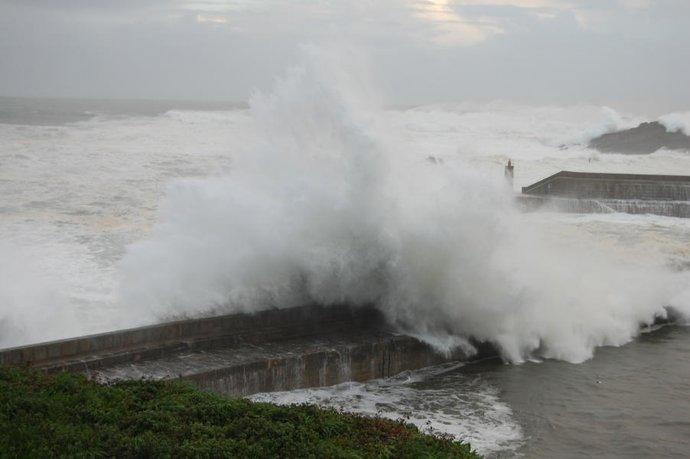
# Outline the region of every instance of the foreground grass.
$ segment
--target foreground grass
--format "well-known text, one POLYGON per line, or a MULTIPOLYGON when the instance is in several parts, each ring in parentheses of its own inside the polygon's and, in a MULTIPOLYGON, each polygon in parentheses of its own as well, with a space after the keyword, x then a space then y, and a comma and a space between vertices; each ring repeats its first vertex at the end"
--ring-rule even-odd
POLYGON ((383 457, 447 457, 478 458, 467 445, 447 439, 422 434, 416 428, 405 423, 347 414, 305 405, 288 407, 226 398, 203 392, 181 382, 125 382, 107 386, 88 381, 83 376, 64 373, 53 375, 18 369, 0 369, 0 457, 104 456, 133 457, 383 457))

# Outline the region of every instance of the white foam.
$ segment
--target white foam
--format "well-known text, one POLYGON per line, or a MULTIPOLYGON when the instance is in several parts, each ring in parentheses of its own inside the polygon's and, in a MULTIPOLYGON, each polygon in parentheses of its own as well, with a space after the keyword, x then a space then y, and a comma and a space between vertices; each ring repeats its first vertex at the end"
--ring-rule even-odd
POLYGON ((157 319, 142 309, 129 310, 118 302, 116 290, 118 279, 115 263, 122 255, 125 245, 141 238, 155 221, 155 208, 166 183, 173 177, 227 173, 231 160, 227 146, 229 139, 242 143, 247 117, 246 111, 229 112, 223 124, 209 125, 202 116, 196 123, 165 117, 98 117, 88 121, 61 126, 24 126, 0 124, 0 239, 3 243, 0 251, 0 329, 0 345, 9 346, 148 323, 157 319))
POLYGON ((417 426, 421 431, 434 434, 448 434, 458 440, 467 441, 481 454, 514 451, 522 445, 522 430, 514 419, 510 407, 500 399, 496 388, 479 379, 455 374, 445 377, 453 379, 453 384, 424 385, 424 380, 447 368, 440 367, 411 372, 405 372, 393 378, 361 383, 350 382, 330 387, 305 389, 292 391, 256 394, 248 398, 254 401, 275 403, 284 405, 309 403, 353 413, 383 417, 395 420, 402 419, 417 426))
POLYGON ((666 127, 668 132, 681 132, 686 135, 690 136, 690 112, 675 112, 663 116, 659 118, 659 122, 666 127))

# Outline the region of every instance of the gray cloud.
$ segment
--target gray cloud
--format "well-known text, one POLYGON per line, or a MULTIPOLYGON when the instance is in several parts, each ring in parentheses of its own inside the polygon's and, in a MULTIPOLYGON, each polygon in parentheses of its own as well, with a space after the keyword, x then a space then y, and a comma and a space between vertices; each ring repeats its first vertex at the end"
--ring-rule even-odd
POLYGON ((538 103, 599 103, 639 111, 661 112, 690 109, 690 2, 639 0, 568 0, 344 1, 228 1, 216 0, 182 1, 0 0, 0 95, 138 98, 246 99, 253 88, 267 86, 275 75, 296 61, 300 44, 335 40, 353 44, 370 56, 372 71, 385 93, 388 102, 411 104, 437 101, 510 99, 538 103))

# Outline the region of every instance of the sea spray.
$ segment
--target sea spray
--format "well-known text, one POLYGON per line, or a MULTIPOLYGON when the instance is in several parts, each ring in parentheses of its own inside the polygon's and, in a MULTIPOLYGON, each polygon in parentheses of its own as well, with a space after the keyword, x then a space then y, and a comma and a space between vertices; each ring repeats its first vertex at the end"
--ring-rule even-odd
POLYGON ((46 274, 40 263, 38 254, 14 244, 0 240, 0 293, 0 347, 8 347, 32 341, 60 337, 59 333, 75 333, 77 328, 76 316, 64 307, 70 299, 62 293, 59 285, 46 274))
POLYGON ((127 304, 150 308, 159 319, 221 311, 249 311, 272 307, 288 307, 306 303, 376 305, 402 330, 419 336, 445 351, 457 345, 469 346, 468 338, 494 343, 508 361, 520 362, 532 355, 578 361, 590 358, 596 345, 620 345, 635 337, 641 324, 652 322, 688 284, 687 273, 672 273, 660 266, 626 265, 608 258, 598 247, 577 246, 550 234, 513 208, 511 192, 497 173, 481 172, 463 160, 439 163, 428 161, 381 122, 380 111, 358 96, 358 88, 341 64, 313 48, 304 64, 277 81, 271 94, 256 93, 249 104, 262 140, 252 154, 241 157, 229 177, 179 180, 171 184, 161 207, 160 220, 148 238, 131 246, 123 260, 123 298, 127 304))
POLYGON ((686 136, 690 136, 690 112, 674 112, 661 116, 658 120, 666 129, 669 132, 680 132, 686 135, 686 136))

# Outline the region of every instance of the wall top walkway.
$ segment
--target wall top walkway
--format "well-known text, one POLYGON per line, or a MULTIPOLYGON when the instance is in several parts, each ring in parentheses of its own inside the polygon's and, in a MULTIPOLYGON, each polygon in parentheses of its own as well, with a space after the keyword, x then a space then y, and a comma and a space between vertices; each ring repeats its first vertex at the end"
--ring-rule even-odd
POLYGON ((383 328, 385 323, 380 312, 372 308, 353 308, 345 306, 304 306, 295 308, 263 310, 252 314, 236 314, 213 317, 182 320, 167 323, 12 348, 0 350, 0 365, 30 366, 49 369, 64 368, 88 361, 90 365, 102 360, 104 364, 131 360, 133 354, 137 358, 155 357, 184 349, 206 349, 234 343, 259 343, 297 338, 347 329, 383 328))
POLYGON ((690 184, 690 176, 674 175, 635 174, 607 173, 573 172, 574 171, 561 171, 528 186, 522 187, 522 192, 528 194, 538 188, 549 182, 551 182, 558 178, 590 179, 611 180, 653 181, 668 182, 678 182, 690 184))

